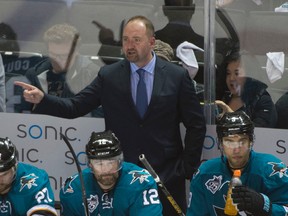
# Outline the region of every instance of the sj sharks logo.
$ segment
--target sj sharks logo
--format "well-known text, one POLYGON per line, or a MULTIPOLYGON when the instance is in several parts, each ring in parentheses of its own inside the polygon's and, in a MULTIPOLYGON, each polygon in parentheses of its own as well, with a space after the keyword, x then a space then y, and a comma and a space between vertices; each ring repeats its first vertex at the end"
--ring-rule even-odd
POLYGON ((272 165, 272 174, 271 172, 270 177, 274 175, 279 174, 279 177, 282 178, 283 176, 288 177, 287 173, 287 169, 286 165, 282 162, 278 163, 273 162, 269 162, 268 164, 272 165))
POLYGON ((140 180, 138 181, 142 184, 145 181, 149 182, 149 180, 147 179, 150 175, 151 176, 148 172, 148 171, 144 169, 140 171, 130 171, 129 174, 131 174, 133 179, 131 179, 133 180, 129 183, 132 184, 138 180, 140 180))
POLYGON ((74 190, 72 186, 71 185, 72 183, 78 175, 74 175, 76 176, 71 176, 66 179, 65 182, 62 187, 62 190, 64 194, 67 193, 74 193, 74 190))
POLYGON ((31 189, 32 186, 37 186, 36 181, 37 178, 40 178, 33 173, 32 172, 31 174, 21 177, 20 181, 21 185, 20 192, 23 190, 26 185, 28 189, 31 189))

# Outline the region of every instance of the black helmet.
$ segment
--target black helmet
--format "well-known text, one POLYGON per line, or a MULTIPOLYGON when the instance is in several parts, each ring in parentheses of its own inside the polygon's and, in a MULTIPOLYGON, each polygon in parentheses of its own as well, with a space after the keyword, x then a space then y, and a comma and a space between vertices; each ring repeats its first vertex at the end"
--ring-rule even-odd
POLYGON ((253 141, 254 133, 254 125, 253 123, 247 114, 243 111, 237 111, 229 113, 225 113, 221 118, 217 120, 216 127, 217 135, 219 140, 221 141, 223 137, 224 137, 235 134, 246 134, 248 135, 250 140, 253 141))
POLYGON ((86 153, 88 158, 91 159, 105 159, 114 157, 122 154, 122 152, 118 138, 109 130, 110 131, 98 132, 92 132, 90 139, 87 145, 86 146, 86 153))
POLYGON ((3 172, 8 170, 16 164, 17 160, 17 151, 15 145, 7 138, 0 138, 0 172, 3 172))

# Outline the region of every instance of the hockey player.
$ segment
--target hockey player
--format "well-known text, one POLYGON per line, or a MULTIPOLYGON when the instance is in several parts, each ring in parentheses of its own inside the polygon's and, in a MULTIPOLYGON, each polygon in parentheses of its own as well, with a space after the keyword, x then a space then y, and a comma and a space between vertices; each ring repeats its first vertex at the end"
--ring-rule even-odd
POLYGON ((236 111, 238 112, 226 113, 218 120, 216 127, 219 147, 222 155, 221 157, 209 160, 203 163, 193 177, 190 188, 190 196, 191 198, 190 205, 187 211, 187 216, 219 216, 225 215, 224 210, 229 183, 234 169, 241 169, 241 174, 242 186, 235 186, 232 190, 232 195, 233 203, 236 204, 239 211, 238 215, 269 216, 285 216, 288 212, 288 173, 286 165, 280 160, 271 154, 258 153, 252 150, 254 138, 254 127, 253 123, 248 116, 242 111, 236 111))
MULTIPOLYGON (((91 216, 103 215, 108 216, 113 215, 122 216, 126 215, 133 216, 151 215, 156 216, 162 215, 162 205, 158 196, 157 185, 153 178, 146 170, 128 162, 123 162, 123 154, 121 149, 119 139, 110 131, 105 132, 92 132, 90 139, 86 147, 86 152, 88 159, 89 167, 82 171, 85 187, 89 212, 91 216)), ((78 173, 67 179, 60 192, 60 199, 62 208, 61 212, 63 216, 84 215, 84 208, 81 193, 81 183, 78 173)))
POLYGON ((41 215, 44 216, 57 216, 57 213, 54 207, 54 195, 50 185, 48 175, 45 171, 30 165, 22 163, 17 161, 17 150, 14 144, 7 138, 0 138, 0 215, 11 216, 37 216, 41 215))

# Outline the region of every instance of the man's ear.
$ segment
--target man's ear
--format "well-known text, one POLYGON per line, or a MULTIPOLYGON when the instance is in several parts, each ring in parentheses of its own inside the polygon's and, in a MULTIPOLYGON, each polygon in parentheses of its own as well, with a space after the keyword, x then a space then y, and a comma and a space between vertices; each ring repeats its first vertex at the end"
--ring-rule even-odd
POLYGON ((221 142, 218 147, 221 152, 222 154, 223 152, 224 151, 223 146, 221 142))
POLYGON ((249 146, 250 144, 249 148, 250 147, 251 150, 254 144, 253 140, 252 142, 251 140, 249 146))
POLYGON ((222 153, 223 149, 223 145, 220 139, 217 138, 217 144, 218 148, 222 153))
POLYGON ((89 168, 92 168, 90 161, 87 157, 86 159, 86 163, 89 168))

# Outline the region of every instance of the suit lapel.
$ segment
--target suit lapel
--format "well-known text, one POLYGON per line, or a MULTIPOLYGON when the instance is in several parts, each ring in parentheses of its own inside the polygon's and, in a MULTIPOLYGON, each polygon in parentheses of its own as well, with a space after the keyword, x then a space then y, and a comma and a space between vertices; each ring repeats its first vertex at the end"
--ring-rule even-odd
POLYGON ((164 68, 165 68, 164 60, 159 60, 161 59, 157 58, 155 67, 154 76, 153 88, 151 97, 151 101, 150 102, 146 113, 144 117, 148 115, 155 103, 157 99, 157 96, 161 94, 160 93, 162 89, 165 82, 166 77, 165 74, 164 68))
POLYGON ((132 97, 131 82, 131 73, 130 64, 126 59, 124 60, 123 60, 121 64, 122 70, 119 71, 119 83, 121 84, 121 88, 123 89, 128 106, 139 116, 139 114, 138 113, 132 97))

